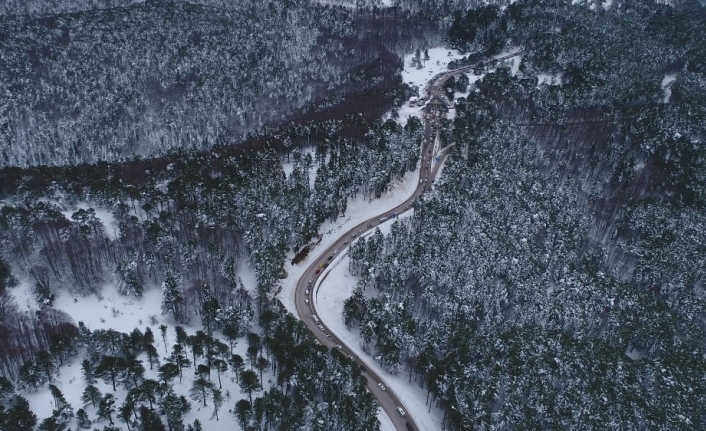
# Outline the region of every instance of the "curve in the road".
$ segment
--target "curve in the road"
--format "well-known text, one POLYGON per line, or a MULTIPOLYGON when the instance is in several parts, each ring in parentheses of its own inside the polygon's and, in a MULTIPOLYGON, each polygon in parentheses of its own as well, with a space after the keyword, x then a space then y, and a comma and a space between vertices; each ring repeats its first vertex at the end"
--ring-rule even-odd
MULTIPOLYGON (((418 185, 412 195, 406 200, 394 208, 360 223, 345 233, 322 253, 304 272, 295 289, 295 306, 299 316, 320 343, 330 348, 337 348, 344 354, 350 357, 359 365, 366 376, 368 389, 377 400, 381 408, 387 413, 397 430, 402 431, 416 430, 420 429, 403 403, 390 387, 363 358, 357 357, 328 327, 318 316, 314 298, 314 287, 322 283, 327 274, 322 274, 324 267, 334 256, 334 251, 340 253, 358 237, 368 230, 375 228, 393 214, 399 215, 411 209, 414 200, 428 190, 442 163, 431 164, 433 140, 432 123, 439 120, 426 115, 423 116, 425 136, 421 151, 420 172, 418 185), (401 416, 398 407, 405 411, 405 416, 401 416), (379 383, 385 386, 388 390, 380 389, 379 383), (322 275, 321 280, 317 279, 322 275)), ((443 97, 439 84, 450 77, 474 68, 479 63, 474 63, 439 75, 430 81, 427 87, 427 92, 430 98, 435 95, 443 97)), ((500 61, 521 54, 513 53, 493 60, 500 61)))

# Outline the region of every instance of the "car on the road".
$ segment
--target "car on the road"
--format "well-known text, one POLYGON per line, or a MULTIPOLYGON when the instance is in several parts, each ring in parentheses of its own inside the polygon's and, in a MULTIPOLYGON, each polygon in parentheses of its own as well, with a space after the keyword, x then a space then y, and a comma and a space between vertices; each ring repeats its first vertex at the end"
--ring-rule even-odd
POLYGON ((414 428, 410 423, 406 422, 405 425, 407 429, 407 430, 411 431, 415 431, 414 428))
POLYGON ((332 255, 328 257, 327 260, 330 261, 333 259, 333 255, 332 255))
POLYGON ((320 274, 321 270, 322 269, 318 269, 315 271, 315 274, 318 274, 316 275, 320 274))
POLYGON ((343 348, 340 344, 336 346, 339 350, 342 350, 343 348))
POLYGON ((308 283, 310 286, 313 282, 313 278, 310 278, 308 283))
POLYGON ((313 314, 315 315, 312 315, 312 319, 317 323, 319 323, 319 319, 317 315, 313 314))
POLYGON ((308 304, 309 304, 309 300, 307 299, 305 299, 305 303, 308 304))
POLYGON ((346 240, 346 242, 345 240, 343 244, 346 245, 348 244, 348 240, 346 240))
POLYGON ((331 335, 328 335, 327 333, 326 337, 329 341, 330 340, 332 339, 331 335))
POLYGON ((325 328, 320 324, 317 325, 317 326, 320 330, 325 331, 325 328))
POLYGON ((366 372, 368 371, 367 367, 363 366, 365 365, 360 365, 360 369, 362 372, 366 372))
POLYGON ((401 417, 406 417, 406 413, 404 409, 402 407, 398 406, 397 406, 396 410, 397 410, 401 417))
POLYGON ((381 383, 378 383, 378 387, 383 391, 387 390, 386 389, 385 385, 381 383))
POLYGON ((338 249, 335 249, 333 252, 334 255, 338 253, 338 249))
POLYGON ((309 289, 306 289, 305 291, 305 295, 308 295, 309 293, 309 289))

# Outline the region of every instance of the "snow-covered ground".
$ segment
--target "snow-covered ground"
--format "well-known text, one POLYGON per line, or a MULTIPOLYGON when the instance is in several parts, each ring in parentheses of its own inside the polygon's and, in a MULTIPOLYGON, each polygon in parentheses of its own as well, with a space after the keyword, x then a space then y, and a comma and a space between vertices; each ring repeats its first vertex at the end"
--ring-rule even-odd
MULTIPOLYGON (((67 312, 76 322, 83 321, 90 330, 113 328, 127 333, 136 327, 143 331, 149 326, 155 337, 155 346, 162 357, 160 361, 164 364, 166 353, 159 326, 163 324, 167 326, 167 345, 170 352, 175 340, 174 322, 161 314, 161 292, 159 288, 148 289, 140 299, 120 295, 112 282, 102 287, 100 296, 75 297, 64 291, 58 293, 53 308, 67 312)), ((223 386, 224 403, 219 412, 219 420, 213 419, 213 404, 209 400, 207 408, 192 400, 192 409, 184 418, 184 424, 192 423, 197 417, 207 431, 234 431, 240 428, 230 411, 238 400, 247 398, 247 393, 242 393, 233 373, 229 370, 220 376, 223 386)), ((62 367, 54 383, 61 389, 67 401, 77 410, 84 406, 81 397, 86 385, 82 378, 81 367, 82 356, 73 359, 62 367)), ((46 385, 38 391, 25 394, 33 410, 41 420, 52 415, 53 399, 46 385)), ((37 308, 29 284, 23 284, 11 290, 21 307, 37 308)), ((188 398, 195 367, 185 369, 182 382, 174 379, 174 391, 188 398)), ((242 265, 237 272, 247 290, 254 291, 256 287, 255 273, 246 265, 242 265)), ((384 411, 380 410, 378 417, 381 423, 381 431, 394 431, 395 427, 384 411)), ((409 195, 399 182, 388 199, 381 200, 391 205, 397 195, 409 195)), ((241 337, 232 351, 246 358, 247 342, 241 337)), ((263 387, 270 388, 275 378, 271 371, 267 370, 263 375, 263 387)), ((192 334, 201 327, 197 318, 190 324, 182 325, 188 334, 192 334)), ((128 393, 121 386, 114 394, 118 408, 128 393)), ((146 378, 158 379, 157 370, 149 370, 145 357, 140 357, 146 365, 146 378)), ((112 386, 99 380, 96 385, 104 394, 112 392, 112 386)), ((85 407, 92 420, 96 418, 96 408, 85 407)), ((295 283, 300 274, 290 274, 289 280, 295 283)), ((217 384, 218 378, 214 370, 211 374, 211 380, 217 384)), ((368 208, 372 206, 359 201, 358 206, 368 208)), ((337 237, 331 232, 325 236, 330 240, 337 237)), ((124 425, 114 415, 114 420, 118 426, 124 425)), ((107 423, 93 424, 100 428, 107 423)), ((409 193, 414 190, 414 183, 407 181, 412 184, 409 193)), ((375 212, 370 210, 362 219, 375 212)), ((332 230, 340 230, 333 226, 328 226, 332 230)), ((293 303, 288 308, 294 310, 293 303)))
POLYGON ((395 180, 390 184, 388 192, 379 199, 371 201, 365 201, 360 197, 348 200, 346 215, 333 222, 327 221, 319 228, 322 238, 321 243, 313 246, 306 259, 295 265, 290 264, 294 253, 288 254, 285 266, 288 276, 282 283, 282 290, 278 296, 288 310, 297 316, 297 312, 294 303, 296 285, 303 273, 314 260, 319 258, 319 254, 337 240, 342 234, 356 225, 372 217, 383 213, 405 201, 412 195, 419 181, 419 169, 408 173, 401 179, 395 180))
MULTIPOLYGON (((76 322, 83 321, 90 330, 112 328, 124 332, 128 332, 137 327, 143 332, 149 326, 155 337, 155 346, 161 355, 160 362, 164 363, 167 355, 161 336, 159 326, 163 324, 167 326, 167 345, 170 352, 175 340, 174 323, 161 314, 161 291, 157 287, 146 290, 142 298, 127 297, 119 294, 114 284, 107 284, 101 290, 100 296, 75 297, 62 290, 55 300, 53 308, 67 312, 76 322)), ((233 373, 229 370, 221 375, 222 391, 225 400, 218 414, 220 420, 212 419, 213 405, 209 400, 207 408, 192 400, 192 409, 184 418, 184 424, 192 423, 197 417, 207 431, 232 431, 240 429, 233 415, 229 412, 238 400, 248 398, 247 393, 242 393, 233 373)), ((62 391, 68 402, 77 410, 83 406, 81 395, 86 386, 81 376, 81 362, 83 358, 78 356, 62 367, 55 383, 62 391)), ((53 403, 51 394, 46 385, 37 392, 25 394, 32 409, 38 416, 40 421, 52 414, 53 403)), ((174 379, 174 391, 189 398, 189 392, 194 375, 194 366, 184 370, 182 383, 174 379)), ((255 274, 246 266, 242 266, 238 273, 247 290, 255 290, 255 274)), ((33 300, 29 286, 22 285, 11 290, 17 299, 27 297, 25 302, 33 300)), ((244 337, 238 340, 232 351, 246 358, 247 344, 244 337)), ((200 323, 196 317, 191 324, 182 325, 188 334, 192 334, 201 328, 200 323)), ((268 370, 263 373, 263 386, 268 389, 275 380, 272 371, 268 370)), ((149 370, 147 359, 143 354, 141 358, 147 368, 145 377, 158 380, 157 369, 149 370)), ((114 394, 116 398, 116 409, 123 402, 127 393, 124 388, 120 387, 114 394)), ((112 386, 99 380, 96 386, 104 393, 112 392, 112 386)), ((96 408, 86 407, 90 419, 95 419, 96 408)), ((218 377, 215 371, 211 372, 211 380, 218 386, 218 377)), ((117 425, 123 425, 113 416, 117 425)))
MULTIPOLYGON (((324 283, 315 285, 315 304, 319 316, 329 329, 339 337, 348 348, 355 352, 358 357, 363 358, 389 385, 388 390, 392 390, 401 400, 412 414, 414 419, 421 430, 433 430, 442 429, 443 413, 439 408, 431 407, 426 403, 427 392, 414 382, 410 384, 408 374, 393 375, 382 369, 372 356, 364 351, 357 330, 351 331, 346 328, 342 316, 343 305, 345 300, 351 296, 359 277, 354 277, 348 272, 349 260, 347 253, 341 253, 334 260, 324 273, 328 273, 324 283)), ((388 234, 394 219, 380 225, 381 232, 388 234)), ((411 211, 403 214, 398 218, 402 221, 412 215, 411 211)), ((324 280, 323 276, 318 280, 324 280)))
MULTIPOLYGON (((431 79, 439 74, 448 70, 448 63, 453 60, 459 59, 465 57, 461 53, 455 50, 450 50, 443 47, 428 48, 429 60, 424 61, 424 51, 421 52, 421 56, 423 67, 419 69, 410 65, 415 55, 414 53, 409 54, 404 57, 404 69, 402 73, 403 81, 413 87, 418 87, 418 97, 426 97, 424 90, 431 79)), ((395 120, 403 126, 412 115, 422 119, 422 106, 417 106, 411 107, 408 102, 398 109, 399 116, 395 120)), ((385 115, 385 120, 391 117, 391 112, 385 115)))
POLYGON ((61 208, 61 212, 67 220, 72 221, 71 216, 80 209, 87 210, 90 208, 94 209, 97 219, 99 219, 105 228, 106 235, 112 239, 116 239, 119 235, 119 230, 115 221, 115 218, 110 210, 96 205, 93 205, 87 202, 79 202, 70 207, 63 205, 56 200, 45 198, 40 198, 39 200, 57 205, 61 208))
POLYGON ((671 88, 676 80, 676 74, 666 74, 663 78, 661 82, 661 86, 664 92, 663 103, 669 103, 671 96, 672 92, 671 88))

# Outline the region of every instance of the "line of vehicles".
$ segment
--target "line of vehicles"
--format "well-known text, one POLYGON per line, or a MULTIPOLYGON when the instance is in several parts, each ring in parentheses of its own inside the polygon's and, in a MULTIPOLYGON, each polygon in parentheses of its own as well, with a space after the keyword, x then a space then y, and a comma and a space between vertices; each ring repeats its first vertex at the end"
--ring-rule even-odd
MULTIPOLYGON (((305 298, 305 303, 309 306, 311 311, 315 311, 309 300, 310 291, 312 291, 314 282, 326 267, 327 268, 339 251, 338 249, 334 249, 324 262, 321 262, 315 271, 315 275, 309 279, 304 292, 305 298)), ((318 316, 314 313, 311 317, 317 327, 324 335, 327 340, 333 341, 331 334, 327 333, 327 329, 323 324, 318 316)), ((349 240, 342 241, 345 248, 358 236, 363 234, 365 230, 362 228, 352 234, 349 240)), ((392 212, 381 217, 377 224, 381 224, 391 219, 397 218, 398 212, 392 212)), ((335 348, 337 348, 345 355, 358 364, 357 357, 352 354, 347 354, 341 344, 336 344, 335 348)), ((406 418, 407 413, 401 406, 397 406, 396 409, 401 418, 406 418)), ((387 388, 381 381, 377 381, 377 385, 380 390, 386 392, 387 388)), ((415 428, 408 422, 404 422, 408 431, 415 431, 415 428)), ((368 368, 359 362, 359 367, 362 372, 367 372, 368 368)), ((369 223, 367 226, 368 230, 374 227, 374 223, 369 223)), ((412 205, 406 205, 403 209, 403 211, 409 210, 412 205)), ((424 181, 428 181, 428 174, 424 181)), ((431 150, 428 150, 428 154, 431 154, 431 150)), ((431 165, 427 163, 427 169, 431 165)))

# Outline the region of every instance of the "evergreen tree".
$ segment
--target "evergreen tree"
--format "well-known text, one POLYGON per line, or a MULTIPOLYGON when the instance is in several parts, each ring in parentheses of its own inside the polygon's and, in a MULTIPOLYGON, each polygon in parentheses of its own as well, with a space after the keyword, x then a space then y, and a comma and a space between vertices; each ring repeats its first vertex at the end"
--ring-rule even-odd
POLYGON ((88 359, 84 359, 81 364, 82 370, 82 374, 84 382, 88 385, 92 385, 96 383, 96 380, 93 374, 93 365, 88 359))
POLYGON ((81 409, 78 409, 76 413, 77 425, 78 429, 90 429, 92 423, 90 419, 89 418, 88 414, 84 409, 80 408, 81 409))
POLYGON ((176 364, 171 362, 167 362, 159 368, 159 376, 163 383, 167 385, 175 378, 180 375, 180 367, 176 364))
POLYGON ((161 399, 161 407, 164 412, 170 430, 174 431, 183 430, 183 416, 188 412, 189 408, 188 403, 185 403, 170 389, 166 395, 161 399))
POLYGON ((109 420, 110 425, 114 425, 113 421, 112 416, 115 412, 115 399, 113 394, 107 394, 102 397, 99 403, 97 411, 97 416, 99 420, 109 420))
POLYGON ((102 357, 99 363, 96 367, 94 371, 95 376, 102 379, 106 383, 111 383, 112 385, 113 391, 116 391, 116 378, 126 369, 126 363, 124 359, 120 357, 106 355, 102 357))
POLYGON ((240 373, 243 368, 245 364, 243 359, 240 355, 236 354, 233 354, 229 359, 229 364, 236 376, 236 381, 239 382, 240 380, 239 379, 240 373))
POLYGON ((262 381, 262 375, 263 371, 269 367, 270 363, 267 359, 262 356, 259 356, 256 361, 255 366, 255 368, 259 371, 260 377, 260 381, 262 381))
POLYGON ((218 412, 221 407, 223 403, 223 395, 220 389, 218 389, 212 388, 212 392, 211 395, 214 408, 211 418, 215 417, 217 421, 219 420, 218 416, 218 412))
POLYGON ((84 404, 84 406, 91 405, 96 408, 102 398, 102 394, 96 386, 92 385, 88 385, 84 390, 81 399, 84 404))
POLYGON ((247 429, 247 425, 251 414, 251 404, 248 400, 242 399, 236 402, 234 411, 235 415, 239 422, 241 429, 247 429))
POLYGON ((249 395, 250 403, 252 405, 252 392, 260 387, 260 382, 257 375, 254 371, 250 370, 244 370, 240 372, 240 383, 241 389, 249 395))
POLYGON ((5 376, 0 376, 0 404, 6 399, 10 397, 14 392, 14 386, 5 376))
POLYGON ((175 322, 184 322, 186 317, 183 310, 184 304, 184 299, 180 284, 180 278, 174 274, 172 270, 167 270, 165 276, 165 280, 162 284, 162 310, 163 314, 171 314, 175 322))
POLYGON ((0 425, 3 425, 2 429, 16 431, 32 431, 37 423, 37 417, 30 408, 29 403, 25 398, 19 395, 13 395, 8 402, 8 406, 3 415, 0 415, 0 425))
POLYGON ((140 422, 140 431, 167 431, 159 416, 154 412, 149 409, 145 406, 141 406, 139 410, 140 422))
POLYGON ((212 382, 206 380, 202 377, 197 377, 193 382, 190 391, 191 398, 195 401, 202 403, 204 407, 207 406, 207 401, 212 393, 214 386, 212 382))

